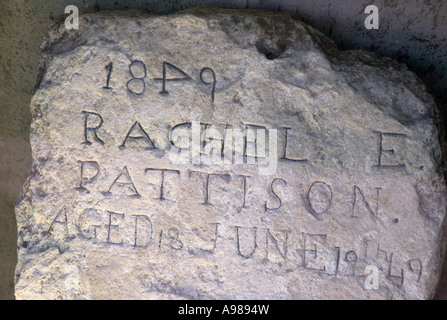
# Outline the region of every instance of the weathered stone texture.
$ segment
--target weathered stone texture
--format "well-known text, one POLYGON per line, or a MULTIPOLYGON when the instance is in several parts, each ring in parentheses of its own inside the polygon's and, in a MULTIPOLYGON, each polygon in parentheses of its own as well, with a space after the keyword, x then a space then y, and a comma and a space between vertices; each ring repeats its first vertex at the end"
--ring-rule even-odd
POLYGON ((428 299, 434 294, 442 261, 446 189, 440 166, 441 156, 435 124, 436 106, 422 83, 405 66, 367 52, 341 51, 319 32, 283 13, 214 9, 196 9, 166 16, 157 16, 140 12, 113 12, 82 15, 79 30, 65 30, 63 23, 53 28, 43 46, 42 78, 31 104, 33 119, 31 137, 34 166, 17 210, 19 260, 16 271, 16 297, 20 299, 186 298, 201 299, 241 298, 258 299, 428 299), (378 288, 369 288, 372 268, 378 270, 378 288), (228 134, 235 133, 234 143, 228 134))

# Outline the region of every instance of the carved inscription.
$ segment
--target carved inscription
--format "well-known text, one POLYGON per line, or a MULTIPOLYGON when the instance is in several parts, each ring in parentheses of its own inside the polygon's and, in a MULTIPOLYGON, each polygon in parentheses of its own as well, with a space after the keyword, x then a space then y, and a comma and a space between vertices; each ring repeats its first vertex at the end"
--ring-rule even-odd
POLYGON ((330 186, 326 182, 322 181, 316 181, 311 184, 308 190, 306 197, 306 204, 309 212, 318 219, 322 219, 323 215, 330 209, 333 197, 332 190, 330 186))
POLYGON ((388 132, 374 131, 378 136, 378 159, 376 167, 383 168, 401 168, 405 167, 405 163, 400 160, 396 160, 397 156, 394 149, 385 149, 385 143, 389 140, 396 140, 401 143, 407 137, 406 134, 388 132))
MULTIPOLYGON (((94 157, 78 158, 76 170, 77 179, 72 188, 85 203, 82 208, 65 205, 50 220, 44 232, 58 239, 70 239, 79 238, 99 246, 110 246, 124 250, 128 248, 171 255, 192 254, 229 255, 248 263, 269 263, 288 270, 310 272, 326 277, 365 277, 365 267, 372 264, 377 265, 387 279, 397 288, 402 288, 406 282, 419 282, 423 276, 424 262, 421 258, 401 253, 388 243, 360 234, 355 243, 347 242, 332 235, 330 228, 332 221, 339 219, 346 221, 371 221, 378 225, 384 223, 386 209, 382 205, 383 185, 365 186, 360 180, 341 187, 333 177, 327 179, 322 175, 306 179, 307 167, 316 163, 325 156, 311 154, 299 139, 300 127, 291 125, 269 128, 261 123, 241 122, 239 126, 227 123, 212 123, 196 121, 180 121, 168 124, 164 144, 160 142, 160 131, 156 131, 143 119, 133 119, 122 129, 116 146, 111 146, 108 137, 110 130, 115 130, 101 113, 86 107, 81 113, 79 143, 84 150, 101 152, 115 147, 123 154, 140 151, 162 160, 158 165, 143 163, 137 166, 131 161, 114 167, 113 156, 107 164, 94 157), (274 170, 272 174, 263 175, 231 165, 261 165, 273 160, 278 160, 281 166, 304 169, 293 176, 274 170), (183 224, 180 212, 197 210, 205 215, 183 224), (126 200, 138 204, 141 209, 135 211, 126 209, 126 200), (314 232, 306 222, 316 223, 314 232), (248 212, 255 212, 254 217, 246 219, 248 212), (103 203, 101 207, 95 205, 93 199, 103 203), (164 216, 173 217, 172 221, 160 218, 164 216), (284 217, 293 223, 284 224, 284 217)), ((202 92, 208 92, 211 104, 215 104, 218 77, 212 68, 203 66, 195 77, 189 68, 184 68, 163 60, 158 78, 153 76, 155 68, 140 60, 131 60, 128 66, 127 79, 120 79, 113 61, 105 63, 105 77, 101 88, 109 92, 124 89, 132 99, 139 99, 149 90, 153 90, 163 98, 174 93, 178 85, 195 86, 202 92)), ((371 129, 371 158, 370 167, 391 172, 406 169, 405 152, 406 134, 371 129)), ((399 225, 399 218, 392 216, 392 224, 399 225)))
POLYGON ((85 33, 59 34, 62 29, 55 26, 45 44, 45 69, 31 104, 33 120, 31 134, 34 167, 17 209, 19 243, 15 288, 18 297, 82 298, 208 298, 324 298, 380 298, 417 299, 430 297, 437 280, 442 242, 438 241, 444 215, 445 183, 439 172, 440 155, 433 115, 434 103, 409 71, 385 59, 358 52, 339 52, 303 23, 260 12, 210 11, 204 8, 164 17, 141 13, 101 13, 84 16, 84 26, 91 26, 88 40, 85 33))
POLYGON ((363 239, 364 249, 358 247, 354 249, 342 241, 331 238, 329 234, 320 234, 304 232, 297 230, 241 225, 224 224, 217 222, 204 222, 183 229, 173 225, 158 224, 150 214, 137 214, 124 211, 120 212, 87 208, 79 212, 74 212, 65 207, 57 213, 47 229, 49 234, 63 239, 80 237, 97 245, 138 248, 144 250, 163 252, 170 254, 183 251, 193 255, 199 252, 206 252, 210 254, 218 254, 221 250, 239 257, 243 260, 260 261, 281 265, 293 266, 296 271, 305 270, 333 277, 354 277, 365 278, 364 271, 366 265, 375 264, 380 266, 385 277, 391 281, 397 288, 401 288, 407 282, 419 282, 423 274, 423 262, 417 258, 403 256, 396 252, 390 251, 384 243, 363 239))
MULTIPOLYGON (((132 60, 128 67, 128 72, 130 76, 125 85, 125 87, 130 95, 140 96, 144 94, 147 88, 146 83, 150 80, 157 82, 161 82, 161 89, 159 92, 160 95, 165 96, 170 95, 166 84, 169 82, 186 82, 193 81, 193 78, 180 68, 172 63, 165 61, 162 64, 162 73, 161 77, 151 78, 153 79, 147 79, 148 71, 146 64, 142 61, 138 60, 132 60), (169 74, 173 76, 168 76, 169 74)), ((210 98, 211 103, 214 103, 216 90, 217 79, 215 71, 209 67, 203 67, 199 73, 199 84, 211 88, 209 89, 211 100, 210 98)), ((110 86, 110 81, 113 69, 113 60, 104 67, 107 71, 105 82, 107 84, 101 88, 111 90, 116 89, 111 87, 110 86)))
MULTIPOLYGON (((291 140, 291 134, 300 129, 282 125, 279 129, 283 135, 281 146, 274 150, 267 142, 271 135, 267 126, 244 122, 240 128, 227 124, 214 124, 191 121, 175 123, 167 133, 166 139, 171 155, 186 155, 182 162, 174 162, 168 167, 146 167, 137 171, 124 166, 104 191, 97 186, 106 184, 100 180, 101 164, 94 160, 78 159, 79 180, 73 188, 83 194, 97 193, 106 196, 156 200, 180 205, 177 192, 174 196, 170 187, 176 177, 188 185, 185 190, 196 190, 195 204, 203 205, 212 210, 226 206, 220 200, 223 190, 237 190, 230 203, 240 209, 260 210, 268 215, 291 214, 308 215, 318 223, 341 215, 351 219, 371 219, 379 224, 382 185, 366 189, 356 183, 342 191, 351 197, 344 201, 344 211, 340 211, 340 195, 330 182, 322 178, 301 185, 300 190, 290 183, 290 177, 284 176, 269 177, 252 185, 253 174, 206 170, 202 168, 188 169, 177 168, 174 164, 259 164, 273 156, 281 162, 301 166, 311 163, 312 154, 302 157, 290 157, 290 148, 297 143, 291 140), (132 176, 142 176, 148 177, 146 184, 152 188, 151 194, 139 192, 146 187, 135 182, 132 176), (265 189, 265 199, 253 199, 246 195, 260 193, 252 188, 265 189)), ((368 263, 381 262, 380 266, 387 277, 397 288, 401 288, 406 280, 419 282, 423 272, 423 263, 419 258, 411 257, 395 259, 400 254, 383 249, 384 244, 378 242, 375 254, 371 254, 370 240, 365 239, 364 255, 359 250, 341 242, 334 242, 327 233, 316 233, 254 225, 230 224, 211 220, 186 230, 175 225, 158 226, 150 214, 119 212, 113 210, 101 212, 94 208, 86 208, 79 216, 76 226, 79 236, 95 243, 152 250, 181 252, 185 250, 190 253, 203 252, 214 254, 219 249, 227 251, 233 246, 233 253, 246 261, 257 258, 274 263, 292 262, 296 268, 338 277, 352 276, 364 277, 363 270, 368 263), (225 243, 225 239, 233 238, 235 243, 225 243)), ((372 132, 378 140, 372 142, 371 154, 376 154, 376 162, 371 163, 371 167, 383 170, 401 170, 405 168, 404 147, 407 135, 376 130, 372 132)), ((145 129, 137 119, 123 134, 122 142, 117 148, 152 151, 160 148, 151 137, 154 133, 145 129)), ((99 112, 83 110, 83 139, 81 143, 87 146, 104 146, 103 131, 107 125, 99 112)), ((130 93, 138 97, 146 91, 147 69, 143 61, 133 60, 129 66, 130 78, 125 86, 130 93)), ((168 62, 163 62, 162 76, 153 80, 161 83, 161 96, 169 95, 169 82, 190 82, 194 79, 181 69, 168 62)), ((211 68, 202 68, 198 78, 203 84, 211 86, 211 102, 215 101, 216 75, 211 68)), ((64 236, 70 235, 66 208, 58 213, 47 231, 52 233, 56 227, 64 228, 64 236)), ((108 72, 105 89, 114 89, 109 87, 113 66, 111 62, 105 67, 108 72)), ((393 223, 397 224, 400 219, 394 218, 393 223)))
MULTIPOLYGON (((99 174, 101 170, 100 164, 96 161, 87 161, 79 160, 78 175, 79 179, 73 189, 86 194, 94 191, 105 196, 117 196, 131 198, 149 198, 150 194, 142 194, 139 190, 145 185, 139 185, 134 182, 131 175, 159 176, 159 183, 146 182, 156 188, 156 196, 150 199, 177 201, 175 197, 171 199, 166 198, 166 184, 175 177, 187 177, 183 182, 187 185, 187 189, 192 189, 201 194, 201 204, 213 206, 213 198, 218 198, 219 194, 213 194, 213 191, 226 186, 236 191, 239 196, 233 199, 232 204, 237 205, 241 208, 260 207, 266 212, 273 212, 280 211, 284 207, 283 196, 299 195, 295 199, 301 199, 295 205, 299 203, 304 209, 318 220, 322 220, 326 214, 338 215, 335 211, 331 213, 331 209, 334 205, 334 200, 336 196, 330 183, 320 180, 315 181, 300 189, 296 189, 290 185, 287 178, 274 177, 264 179, 264 184, 252 186, 248 183, 253 177, 248 175, 206 171, 202 170, 181 170, 169 168, 162 168, 148 167, 138 171, 131 171, 125 165, 108 185, 107 191, 98 188, 97 182, 107 183, 107 181, 100 181, 99 174), (266 189, 266 199, 248 200, 247 195, 253 189, 266 189)), ((378 217, 380 202, 380 187, 372 188, 370 192, 376 195, 375 199, 370 199, 365 196, 365 191, 356 185, 353 185, 351 191, 348 187, 342 192, 351 192, 352 200, 345 204, 346 210, 345 215, 351 218, 363 218, 368 215, 374 218, 378 217)))
POLYGON ((97 130, 99 130, 103 124, 103 120, 102 116, 98 113, 94 112, 83 111, 81 112, 85 115, 84 122, 84 139, 83 144, 91 145, 92 143, 89 139, 89 134, 93 133, 93 139, 101 144, 104 144, 104 141, 98 137, 97 130))
MULTIPOLYGON (((284 162, 309 163, 308 158, 291 158, 288 154, 291 142, 289 136, 290 131, 295 129, 288 127, 279 128, 284 132, 283 142, 279 149, 270 148, 273 144, 277 148, 276 137, 272 134, 275 141, 269 141, 270 144, 268 148, 266 133, 276 129, 269 129, 265 126, 245 123, 242 128, 234 128, 228 124, 215 125, 206 123, 183 122, 175 124, 167 134, 166 140, 171 154, 185 154, 190 158, 179 160, 180 163, 189 161, 196 164, 202 163, 216 163, 216 160, 222 161, 223 164, 234 163, 258 164, 274 158, 284 162), (266 150, 270 151, 267 160, 266 150)), ((378 143, 377 152, 377 159, 375 163, 371 163, 371 167, 383 169, 405 169, 404 147, 407 134, 384 132, 372 130, 378 137, 378 143), (396 154, 395 149, 388 147, 394 145, 399 147, 400 153, 396 154)), ((123 133, 123 141, 118 147, 122 149, 131 146, 145 150, 157 149, 149 133, 141 125, 139 121, 135 121, 126 133, 123 133)), ((105 124, 102 115, 96 112, 83 110, 83 132, 84 136, 82 144, 93 145, 92 140, 104 146, 104 141, 98 133, 105 124)), ((154 79, 166 82, 169 80, 176 81, 191 80, 184 78, 175 78, 169 79, 158 78, 154 79)), ((134 77, 130 81, 143 79, 134 77)), ((165 86, 161 92, 167 92, 165 86)))
MULTIPOLYGON (((175 251, 185 250, 193 255, 197 252, 207 252, 213 254, 220 249, 226 252, 232 248, 234 254, 245 260, 258 259, 278 263, 287 261, 293 264, 296 268, 338 277, 352 276, 364 277, 363 270, 367 264, 377 263, 386 276, 398 289, 407 281, 419 282, 423 274, 423 263, 418 257, 403 257, 397 252, 389 251, 383 243, 376 243, 374 249, 372 240, 364 239, 362 251, 358 245, 355 249, 342 241, 333 239, 327 233, 316 233, 254 225, 231 224, 214 221, 203 222, 185 229, 174 225, 158 225, 150 213, 140 213, 112 210, 100 210, 93 207, 87 208, 78 213, 71 212, 65 207, 57 213, 47 229, 48 233, 52 234, 57 231, 61 237, 80 237, 98 244, 157 250, 164 252, 168 249, 175 251)), ((196 189, 200 195, 197 199, 197 205, 205 205, 211 209, 217 206, 219 194, 214 192, 225 185, 239 191, 239 198, 234 198, 234 205, 242 209, 261 209, 268 214, 293 214, 308 215, 322 222, 332 216, 340 215, 340 211, 330 211, 341 204, 336 201, 341 197, 330 181, 318 180, 305 184, 298 190, 288 177, 275 177, 266 179, 264 184, 255 186, 249 183, 253 176, 242 174, 233 174, 200 170, 147 167, 140 171, 130 170, 126 165, 118 172, 106 191, 99 189, 101 166, 97 161, 78 160, 79 179, 73 189, 87 195, 97 191, 98 195, 140 199, 149 199, 178 203, 177 197, 167 196, 167 182, 179 179, 188 185, 185 189, 196 189), (143 187, 135 183, 132 176, 143 175, 151 179, 154 192, 147 194, 137 191, 143 187), (266 189, 266 198, 255 200, 247 197, 253 187, 266 189), (292 204, 285 202, 294 193, 296 199, 301 199, 301 203, 292 204)), ((381 187, 364 188, 354 184, 343 191, 348 195, 343 215, 349 218, 362 219, 371 218, 375 221, 380 218, 379 214, 381 187)))

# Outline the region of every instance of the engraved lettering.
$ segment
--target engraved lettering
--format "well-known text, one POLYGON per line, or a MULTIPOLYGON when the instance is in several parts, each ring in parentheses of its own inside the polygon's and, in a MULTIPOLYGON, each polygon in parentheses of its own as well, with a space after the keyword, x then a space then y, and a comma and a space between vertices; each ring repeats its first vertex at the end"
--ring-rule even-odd
POLYGON ((211 205, 210 201, 210 181, 212 177, 220 177, 228 181, 231 179, 231 176, 228 174, 213 173, 209 173, 191 170, 190 172, 189 170, 189 175, 190 177, 192 173, 195 173, 201 175, 205 175, 204 183, 203 186, 204 186, 203 191, 204 199, 202 204, 209 205, 211 205))
POLYGON ((94 240, 98 239, 98 229, 103 225, 103 221, 102 217, 99 212, 95 209, 91 208, 87 208, 79 215, 78 220, 77 227, 80 237, 90 240, 94 240))
POLYGON ((126 83, 126 87, 131 94, 140 95, 145 91, 146 87, 144 79, 147 75, 146 66, 142 61, 137 60, 133 60, 129 66, 129 70, 131 77, 131 79, 126 83))
POLYGON ((305 206, 310 213, 319 220, 323 219, 323 215, 330 209, 332 203, 333 195, 331 187, 326 183, 322 181, 315 181, 309 188, 305 198, 305 206))
POLYGON ((186 122, 175 125, 170 131, 169 136, 170 149, 169 152, 169 159, 171 163, 178 164, 188 164, 190 160, 191 144, 191 128, 192 124, 190 122, 186 122))
POLYGON ((230 128, 227 124, 224 130, 223 145, 223 154, 224 164, 242 164, 244 163, 245 137, 244 132, 240 129, 234 128, 230 128))
POLYGON ((188 81, 192 80, 190 76, 188 75, 183 71, 174 65, 170 63, 164 61, 163 64, 162 78, 155 78, 152 80, 161 81, 162 81, 162 89, 159 93, 162 95, 168 95, 169 93, 166 89, 166 82, 169 81, 188 81), (166 78, 167 74, 167 70, 168 66, 172 71, 174 71, 181 74, 183 78, 166 78))
POLYGON ((107 231, 108 229, 107 238, 107 243, 112 244, 119 245, 123 245, 123 240, 116 240, 114 241, 110 238, 112 238, 112 228, 117 233, 119 232, 120 226, 116 224, 112 224, 112 220, 114 220, 114 218, 119 218, 124 221, 124 214, 114 212, 110 211, 106 211, 108 212, 108 218, 107 231))
POLYGON ((341 254, 341 250, 340 247, 336 246, 335 248, 336 254, 336 265, 334 275, 336 276, 338 274, 340 263, 341 254))
POLYGON ((179 250, 183 248, 183 243, 179 238, 179 231, 177 228, 173 227, 171 227, 168 231, 168 236, 170 241, 169 244, 170 247, 175 250, 179 250))
POLYGON ((368 258, 368 245, 370 241, 371 240, 366 239, 365 238, 363 242, 364 246, 364 249, 365 253, 364 258, 368 258))
POLYGON ((252 124, 245 124, 245 137, 244 156, 247 160, 247 164, 256 164, 256 159, 261 158, 265 158, 265 149, 266 145, 265 141, 265 137, 266 127, 252 124))
POLYGON ((109 195, 118 191, 119 191, 119 194, 138 198, 141 197, 136 188, 130 176, 126 165, 121 172, 113 182, 112 184, 106 192, 101 192, 105 195, 109 195))
POLYGON ((148 168, 146 168, 144 172, 146 173, 149 171, 159 171, 161 174, 161 179, 159 196, 158 200, 166 200, 165 195, 165 173, 168 172, 177 173, 175 174, 180 175, 180 171, 179 170, 167 169, 148 168))
POLYGON ((345 256, 345 261, 351 264, 352 266, 352 275, 355 275, 355 269, 358 257, 355 251, 351 250, 352 251, 348 251, 345 256))
POLYGON ((104 121, 103 120, 102 116, 98 113, 94 112, 83 111, 81 112, 85 115, 84 120, 84 142, 82 142, 82 144, 91 145, 92 143, 89 139, 89 133, 93 131, 93 138, 102 145, 104 144, 104 141, 98 137, 97 130, 100 129, 104 121))
POLYGON ((359 202, 357 199, 361 198, 361 202, 368 213, 376 219, 378 215, 379 201, 380 192, 381 188, 375 188, 376 192, 375 206, 375 210, 373 210, 368 202, 366 201, 364 193, 357 185, 353 185, 353 198, 351 210, 351 217, 355 218, 359 217, 355 214, 357 212, 356 211, 360 210, 359 205, 356 204, 359 202))
POLYGON ((387 132, 373 131, 374 133, 378 134, 379 139, 378 146, 378 161, 375 167, 384 168, 401 168, 405 167, 405 163, 396 163, 395 154, 395 149, 384 149, 384 143, 386 142, 383 140, 387 138, 399 140, 408 136, 405 134, 387 132))
POLYGON ((152 141, 149 136, 139 123, 140 122, 136 121, 129 130, 120 148, 125 148, 127 142, 131 141, 135 143, 139 141, 143 141, 146 145, 145 150, 154 149, 155 147, 152 141), (135 130, 137 135, 131 135, 135 130))
POLYGON ((243 175, 239 175, 237 176, 242 177, 242 181, 243 199, 241 208, 248 208, 248 206, 246 206, 246 202, 247 186, 247 178, 252 177, 250 176, 243 175))
POLYGON ((216 86, 217 80, 216 82, 216 77, 215 73, 211 68, 205 67, 200 72, 200 81, 204 83, 204 84, 211 85, 211 102, 214 103, 215 93, 216 86), (210 74, 212 78, 212 80, 211 82, 206 80, 205 81, 204 74, 210 74))
POLYGON ((143 248, 150 246, 152 239, 153 228, 151 219, 148 216, 144 215, 133 215, 135 218, 135 224, 134 243, 134 247, 145 247, 143 248))
POLYGON ((81 174, 79 187, 77 187, 74 189, 83 192, 90 193, 90 191, 84 187, 87 183, 91 183, 95 181, 96 181, 100 171, 98 162, 94 161, 77 161, 81 163, 81 174))
POLYGON ((222 146, 223 140, 221 134, 214 125, 205 124, 205 129, 202 134, 203 138, 203 146, 201 155, 203 163, 207 164, 220 163, 222 159, 222 146))
POLYGON ((107 71, 106 86, 101 87, 104 89, 113 89, 109 86, 111 74, 113 70, 113 62, 110 62, 105 68, 108 72, 107 71))
POLYGON ((388 261, 388 259, 387 252, 384 250, 380 249, 380 244, 377 245, 377 250, 376 259, 379 259, 381 255, 382 257, 383 255, 384 261, 388 261))
POLYGON ((419 282, 420 279, 422 274, 422 263, 420 259, 412 259, 408 261, 408 266, 411 273, 417 274, 417 280, 415 281, 419 282))
POLYGON ((246 228, 239 226, 235 226, 236 230, 236 239, 237 251, 239 255, 246 259, 248 259, 255 253, 257 246, 257 229, 256 227, 252 227, 251 229, 253 241, 252 249, 246 253, 242 253, 241 249, 241 245, 240 234, 241 233, 240 229, 249 229, 251 228, 246 228))
POLYGON ((266 236, 266 252, 265 259, 268 259, 269 249, 269 241, 271 241, 274 245, 276 249, 276 250, 285 261, 287 259, 288 245, 288 236, 291 231, 289 230, 278 230, 278 231, 267 229, 266 236), (276 233, 276 238, 272 233, 272 231, 276 233), (279 245, 282 243, 282 246, 279 245))
POLYGON ((191 135, 190 130, 191 132, 191 122, 184 122, 186 123, 181 123, 174 125, 170 131, 169 137, 169 141, 171 146, 174 146, 180 149, 188 149, 189 151, 190 145, 191 135))
POLYGON ((274 188, 275 183, 280 182, 282 182, 283 185, 287 186, 287 181, 281 178, 274 178, 270 185, 270 190, 276 201, 278 203, 276 207, 271 207, 270 209, 267 205, 267 201, 265 202, 264 207, 265 211, 277 210, 281 208, 282 204, 282 200, 281 199, 276 192, 274 188))
POLYGON ((191 126, 191 160, 192 164, 200 164, 201 160, 200 155, 201 157, 201 129, 200 122, 198 121, 192 121, 191 126))
POLYGON ((402 287, 404 280, 404 272, 402 268, 401 267, 400 274, 401 275, 393 275, 392 273, 392 269, 394 253, 391 253, 390 256, 389 267, 388 272, 388 276, 397 287, 402 287))
POLYGON ((219 227, 220 223, 212 223, 210 224, 214 226, 214 233, 212 238, 211 239, 205 238, 205 236, 200 232, 198 228, 193 228, 193 230, 198 237, 202 240, 206 242, 211 242, 211 248, 207 249, 200 248, 198 249, 206 252, 213 253, 215 249, 217 244, 218 234, 218 225, 219 227))
POLYGON ((303 267, 313 270, 322 271, 326 271, 326 265, 321 266, 322 262, 321 261, 321 257, 319 256, 317 246, 318 240, 325 242, 327 241, 327 234, 312 234, 304 233, 303 236, 303 251, 302 249, 303 255, 303 267), (313 240, 313 245, 312 249, 308 249, 308 239, 313 240), (311 263, 315 266, 310 266, 309 263, 311 263), (308 255, 309 252, 312 255, 308 255), (317 266, 314 265, 317 264, 317 266))
POLYGON ((287 156, 288 144, 289 141, 288 136, 288 132, 293 128, 287 127, 283 127, 283 128, 285 131, 284 143, 283 152, 283 156, 279 159, 281 160, 299 162, 306 162, 308 161, 306 158, 302 159, 296 159, 290 158, 287 156))
POLYGON ((61 225, 64 231, 63 231, 66 237, 68 237, 69 236, 68 223, 67 209, 66 206, 63 206, 51 223, 49 228, 47 232, 52 233, 53 233, 55 224, 61 225))

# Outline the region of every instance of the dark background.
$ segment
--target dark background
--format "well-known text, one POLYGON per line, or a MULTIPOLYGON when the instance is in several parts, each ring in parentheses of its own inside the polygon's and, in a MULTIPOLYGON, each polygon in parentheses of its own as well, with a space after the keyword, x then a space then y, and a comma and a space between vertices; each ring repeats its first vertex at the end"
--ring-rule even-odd
MULTIPOLYGON (((17 234, 14 207, 31 167, 31 153, 29 139, 29 128, 31 119, 29 105, 39 66, 39 48, 51 23, 65 16, 64 10, 67 5, 76 5, 80 12, 119 9, 140 9, 162 14, 174 12, 197 6, 216 6, 228 8, 239 8, 264 9, 289 12, 322 32, 335 41, 340 49, 360 49, 370 51, 393 58, 408 65, 425 83, 439 104, 441 112, 439 118, 447 118, 447 38, 447 1, 437 0, 412 0, 408 1, 388 0, 350 0, 190 0, 172 0, 168 1, 152 0, 123 1, 113 0, 0 0, 0 264, 0 299, 14 299, 14 270, 17 258, 16 253, 16 244, 17 234), (364 20, 368 15, 364 13, 365 6, 375 4, 379 9, 379 30, 369 30, 364 27, 364 20)), ((435 299, 447 299, 447 263, 444 263, 444 270, 435 299)))

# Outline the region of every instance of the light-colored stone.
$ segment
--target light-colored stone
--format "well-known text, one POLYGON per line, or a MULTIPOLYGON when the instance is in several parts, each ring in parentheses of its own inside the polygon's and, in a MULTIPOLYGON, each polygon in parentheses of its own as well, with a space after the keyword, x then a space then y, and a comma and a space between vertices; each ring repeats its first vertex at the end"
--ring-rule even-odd
POLYGON ((63 23, 53 28, 43 47, 44 64, 41 81, 31 104, 33 115, 31 138, 34 166, 17 211, 19 259, 16 271, 16 298, 21 299, 187 298, 202 299, 298 299, 427 299, 433 295, 439 276, 444 247, 443 234, 446 197, 437 132, 434 122, 437 108, 421 82, 406 67, 391 60, 361 51, 340 51, 319 32, 286 14, 256 11, 209 9, 197 9, 167 16, 157 16, 139 12, 82 14, 79 30, 65 30, 63 23), (230 149, 229 130, 243 134, 230 149), (182 77, 182 81, 166 81, 163 90, 163 69, 167 80, 182 77), (232 161, 220 156, 234 153, 232 161), (378 289, 373 285, 376 270, 378 289))

